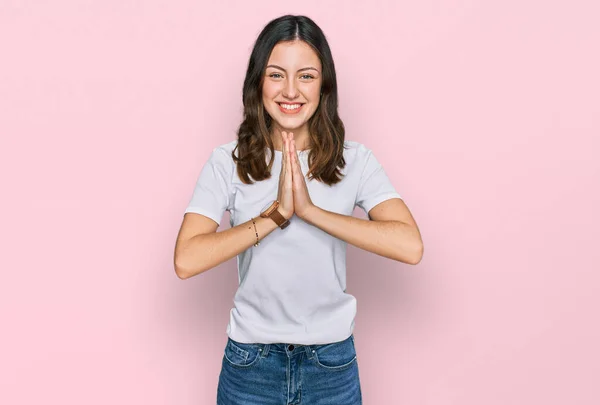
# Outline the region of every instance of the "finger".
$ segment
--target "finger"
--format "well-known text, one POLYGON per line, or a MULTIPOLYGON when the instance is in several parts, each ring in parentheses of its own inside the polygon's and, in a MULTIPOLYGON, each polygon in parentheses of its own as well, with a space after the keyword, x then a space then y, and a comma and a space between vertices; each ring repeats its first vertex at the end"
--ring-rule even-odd
MULTIPOLYGON (((281 173, 284 173, 285 169, 286 171, 285 159, 282 158, 281 167, 281 173)), ((282 148, 282 152, 283 154, 285 149, 283 146, 282 148)))
POLYGON ((288 165, 288 161, 286 158, 287 150, 287 146, 286 141, 287 135, 285 131, 282 131, 282 164, 283 170, 287 170, 288 165))
POLYGON ((282 158, 285 164, 286 164, 286 169, 287 167, 289 162, 287 158, 288 150, 287 138, 287 134, 286 132, 282 132, 283 136, 282 137, 282 158))
POLYGON ((287 160, 289 164, 287 166, 286 173, 285 175, 289 185, 290 185, 290 189, 293 189, 293 182, 292 167, 289 154, 290 147, 289 140, 289 136, 287 140, 286 138, 286 160, 287 160))
MULTIPOLYGON (((296 176, 296 172, 295 174, 293 159, 294 149, 293 142, 291 141, 289 142, 290 150, 289 156, 290 162, 290 171, 292 175, 292 178, 293 180, 296 176)), ((295 180, 293 182, 295 185, 295 180)))
POLYGON ((289 156, 288 158, 289 152, 289 144, 287 138, 288 140, 288 134, 284 132, 286 134, 283 136, 282 143, 282 149, 283 153, 282 154, 282 158, 285 163, 286 167, 286 173, 290 166, 289 163, 289 156))
POLYGON ((293 163, 296 169, 299 169, 300 167, 297 152, 295 142, 295 140, 292 140, 291 143, 291 147, 293 150, 293 163))
POLYGON ((292 140, 292 135, 290 132, 288 135, 288 141, 287 139, 288 145, 288 152, 289 150, 288 156, 288 160, 290 163, 290 167, 292 167, 291 165, 292 161, 291 159, 292 149, 291 138, 292 140))
POLYGON ((298 164, 297 153, 294 140, 290 140, 290 159, 291 169, 293 173, 294 176, 299 176, 300 174, 298 171, 298 164))

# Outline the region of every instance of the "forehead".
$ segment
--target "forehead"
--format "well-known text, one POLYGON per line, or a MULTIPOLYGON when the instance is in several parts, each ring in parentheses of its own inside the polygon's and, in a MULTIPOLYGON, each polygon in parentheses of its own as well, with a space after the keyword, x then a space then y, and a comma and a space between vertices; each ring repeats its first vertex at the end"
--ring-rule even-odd
POLYGON ((276 44, 272 51, 267 64, 276 64, 284 68, 301 68, 307 66, 313 66, 320 70, 321 66, 319 58, 316 52, 308 44, 303 41, 295 41, 291 42, 280 42, 276 44))

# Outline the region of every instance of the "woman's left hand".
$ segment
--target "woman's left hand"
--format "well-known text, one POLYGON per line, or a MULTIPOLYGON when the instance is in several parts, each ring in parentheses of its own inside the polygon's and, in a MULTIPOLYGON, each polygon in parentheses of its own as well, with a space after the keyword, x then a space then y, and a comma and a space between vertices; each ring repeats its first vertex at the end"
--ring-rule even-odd
POLYGON ((314 205, 310 197, 304 175, 302 172, 296 149, 295 142, 293 138, 293 134, 291 134, 289 140, 289 146, 292 170, 293 195, 294 205, 294 210, 297 216, 301 218, 306 218, 307 213, 311 211, 314 205))

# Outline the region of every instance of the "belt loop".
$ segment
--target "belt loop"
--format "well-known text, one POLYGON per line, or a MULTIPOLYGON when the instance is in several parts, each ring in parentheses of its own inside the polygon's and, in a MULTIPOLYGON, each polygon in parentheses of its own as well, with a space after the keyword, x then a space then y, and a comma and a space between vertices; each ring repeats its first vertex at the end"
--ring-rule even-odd
POLYGON ((262 357, 266 357, 270 348, 271 345, 269 344, 263 344, 261 348, 261 355, 262 357))
POLYGON ((314 350, 312 345, 304 345, 306 353, 308 359, 312 359, 314 350))

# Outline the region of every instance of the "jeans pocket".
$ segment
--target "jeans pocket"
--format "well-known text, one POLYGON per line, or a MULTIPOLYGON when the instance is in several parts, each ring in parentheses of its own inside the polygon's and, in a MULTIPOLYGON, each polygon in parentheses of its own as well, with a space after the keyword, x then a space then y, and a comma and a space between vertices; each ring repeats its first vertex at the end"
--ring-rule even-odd
POLYGON ((329 370, 343 370, 353 365, 356 361, 357 357, 354 344, 353 337, 351 336, 342 341, 329 344, 319 345, 313 346, 313 360, 318 367, 329 370))
POLYGON ((229 337, 224 352, 224 360, 232 366, 239 368, 248 368, 258 363, 261 358, 262 349, 262 345, 247 343, 243 343, 235 341, 230 338, 229 337))

